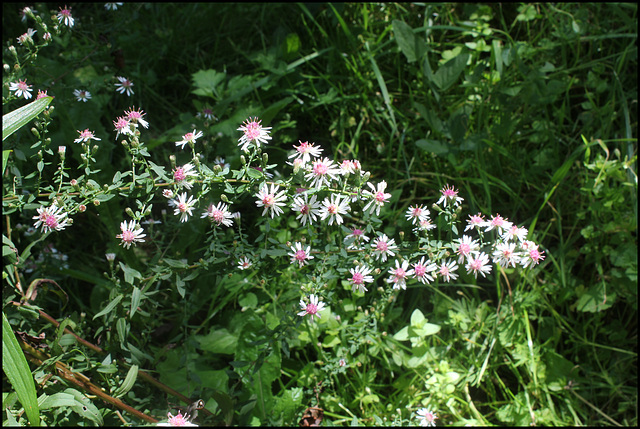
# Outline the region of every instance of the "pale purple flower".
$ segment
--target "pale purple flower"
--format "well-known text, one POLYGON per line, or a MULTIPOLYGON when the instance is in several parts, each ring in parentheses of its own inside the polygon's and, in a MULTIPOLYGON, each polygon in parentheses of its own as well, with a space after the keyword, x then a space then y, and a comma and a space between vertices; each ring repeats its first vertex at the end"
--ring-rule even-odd
POLYGON ((458 275, 454 273, 458 268, 458 266, 455 260, 448 260, 450 261, 444 260, 438 268, 438 273, 440 277, 444 278, 446 282, 457 279, 458 275))
POLYGON ((116 235, 116 239, 117 238, 122 240, 120 244, 124 247, 128 249, 131 245, 137 242, 142 242, 146 241, 142 237, 147 236, 143 232, 143 228, 136 228, 136 223, 133 219, 130 222, 124 221, 120 223, 121 234, 116 235))
POLYGON ((447 185, 442 189, 440 191, 442 195, 441 195, 440 199, 435 203, 439 205, 443 202, 443 207, 447 207, 448 204, 453 206, 457 206, 463 201, 462 197, 457 196, 458 192, 455 188, 447 185))
POLYGON ((516 239, 520 242, 524 242, 529 231, 524 227, 519 227, 512 224, 509 228, 505 229, 503 233, 501 234, 501 238, 505 241, 513 240, 516 239))
POLYGON ((406 216, 407 220, 411 221, 414 225, 418 224, 422 221, 428 220, 429 218, 430 211, 421 205, 415 205, 408 208, 406 212, 406 216))
POLYGON ((478 214, 474 215, 469 215, 469 220, 467 221, 467 225, 465 228, 464 232, 474 228, 478 229, 481 227, 485 226, 485 221, 483 217, 479 212, 478 214))
POLYGON ((352 285, 352 291, 355 291, 357 289, 362 293, 363 293, 369 290, 365 287, 365 283, 372 283, 374 279, 370 274, 372 271, 372 269, 364 265, 360 265, 350 269, 349 272, 353 275, 349 280, 352 285))
POLYGON ((493 262, 496 263, 505 268, 509 266, 514 267, 520 262, 520 255, 515 251, 516 244, 512 242, 513 243, 506 243, 502 242, 497 244, 496 248, 493 253, 493 262))
POLYGON ((414 268, 414 278, 424 284, 434 282, 434 277, 430 274, 438 269, 437 265, 430 260, 429 259, 425 261, 425 257, 423 255, 420 260, 416 263, 412 264, 414 268))
POLYGON ((435 427, 435 421, 438 417, 435 413, 426 408, 419 409, 416 413, 418 416, 420 426, 427 427, 431 426, 435 427))
POLYGON ((386 181, 383 180, 378 184, 376 189, 371 182, 366 183, 371 189, 372 191, 363 190, 363 195, 369 195, 371 199, 365 206, 363 210, 365 212, 370 209, 370 214, 376 213, 376 216, 379 216, 380 208, 388 201, 391 196, 391 194, 384 192, 387 185, 386 181))
POLYGON ((308 141, 303 142, 299 140, 300 146, 293 146, 296 150, 296 152, 290 155, 288 158, 301 159, 302 161, 302 166, 311 161, 311 155, 315 158, 319 158, 323 149, 319 147, 317 147, 312 143, 306 142, 308 141))
POLYGON ((131 122, 135 124, 139 124, 141 125, 146 129, 147 129, 149 125, 147 121, 142 118, 147 114, 142 110, 140 109, 136 110, 132 108, 131 107, 129 111, 125 111, 126 118, 131 122))
POLYGON ((163 423, 157 423, 157 426, 169 427, 172 426, 197 427, 198 426, 187 419, 187 416, 183 416, 180 412, 174 417, 169 411, 168 416, 168 420, 166 423, 162 422, 163 423))
POLYGON ((178 142, 175 142, 176 146, 181 146, 181 149, 184 149, 184 147, 187 143, 191 143, 195 144, 196 140, 201 137, 203 136, 203 132, 194 130, 192 133, 190 132, 184 135, 182 140, 178 142))
POLYGON ((478 242, 471 237, 466 235, 463 235, 462 239, 458 239, 459 243, 458 244, 458 248, 456 252, 459 256, 458 259, 458 263, 462 263, 466 258, 472 255, 472 253, 477 253, 480 247, 478 242))
POLYGON ((375 238, 371 244, 371 246, 374 250, 373 249, 373 254, 376 258, 376 260, 380 259, 383 263, 386 261, 388 256, 393 256, 396 254, 392 251, 397 249, 394 239, 390 239, 384 234, 379 234, 377 238, 375 238))
POLYGON ((505 219, 504 219, 498 214, 494 215, 489 221, 486 221, 484 226, 486 227, 485 232, 487 232, 495 228, 498 232, 500 234, 505 231, 510 229, 513 224, 505 219))
POLYGON ((42 206, 37 209, 38 215, 33 217, 36 221, 34 225, 36 229, 42 226, 42 232, 44 233, 52 231, 62 231, 69 223, 68 214, 60 207, 59 207, 54 203, 48 207, 42 206))
POLYGON ((337 225, 343 224, 343 219, 342 214, 347 214, 350 209, 349 205, 348 198, 341 200, 342 196, 339 194, 334 194, 329 198, 325 198, 322 203, 323 207, 321 208, 319 212, 321 220, 329 218, 328 224, 332 225, 335 219, 337 225))
POLYGON ((194 165, 190 163, 185 164, 185 165, 175 168, 173 172, 173 176, 174 180, 179 187, 183 187, 190 190, 192 188, 192 184, 188 180, 189 177, 194 177, 198 175, 194 170, 194 165))
POLYGON ((263 217, 269 210, 271 218, 278 216, 283 213, 283 210, 279 207, 284 206, 287 198, 286 189, 279 192, 276 191, 277 185, 272 183, 270 190, 266 183, 262 185, 259 193, 255 196, 259 199, 256 203, 258 207, 264 207, 262 214, 263 217))
POLYGON ((467 262, 465 266, 467 273, 473 273, 475 278, 477 278, 477 274, 479 273, 484 277, 491 272, 492 266, 490 265, 489 256, 483 252, 482 252, 475 257, 471 255, 467 258, 467 262))
POLYGON ((244 132, 239 141, 238 146, 242 146, 241 149, 244 152, 248 152, 249 147, 253 145, 258 149, 262 143, 266 145, 271 138, 269 134, 270 127, 263 127, 260 120, 256 117, 246 119, 242 126, 236 130, 244 132))
POLYGON ((344 240, 345 243, 349 243, 346 249, 361 249, 364 245, 365 242, 369 242, 370 238, 364 234, 364 231, 355 227, 351 229, 351 233, 346 236, 344 240))
POLYGON ((297 213, 296 219, 301 221, 304 226, 307 222, 311 223, 317 221, 316 216, 319 216, 320 214, 319 210, 320 204, 317 200, 316 195, 312 195, 310 199, 307 193, 302 196, 299 195, 294 197, 291 207, 294 212, 297 213))
POLYGON ((389 283, 393 283, 393 289, 401 289, 406 290, 406 278, 414 274, 414 269, 408 269, 409 265, 409 261, 405 260, 400 263, 399 260, 395 260, 395 268, 390 268, 388 272, 392 276, 386 280, 389 283))
POLYGON ((117 133, 116 136, 116 140, 120 134, 127 135, 134 135, 133 129, 137 127, 137 124, 132 123, 125 117, 118 117, 116 121, 113 121, 114 129, 117 133))
POLYGON ((302 243, 296 241, 292 247, 291 245, 291 253, 288 253, 288 256, 291 256, 291 264, 298 262, 300 268, 307 264, 309 259, 315 259, 311 254, 311 249, 309 245, 305 250, 302 246, 302 243))
POLYGON ((216 205, 210 204, 208 208, 201 216, 201 218, 209 218, 211 222, 217 226, 224 225, 228 227, 232 226, 233 222, 233 217, 229 209, 229 205, 220 202, 216 205))
POLYGON ((319 188, 324 185, 328 186, 331 181, 337 179, 337 177, 340 173, 338 169, 334 167, 334 162, 328 158, 314 160, 311 167, 305 176, 306 179, 310 181, 311 187, 319 188))
POLYGON ((17 82, 11 82, 9 85, 9 90, 15 92, 16 97, 24 97, 26 100, 32 97, 31 90, 32 92, 31 85, 26 84, 26 80, 20 80, 17 82))
POLYGON ((309 304, 305 304, 305 303, 301 298, 300 305, 303 310, 296 314, 303 317, 307 315, 310 315, 311 322, 316 315, 319 319, 321 316, 319 312, 323 310, 325 305, 324 302, 320 301, 317 295, 311 294, 309 297, 309 304))
POLYGON ((544 251, 539 251, 538 245, 532 242, 528 242, 528 246, 521 259, 520 262, 523 268, 532 267, 535 265, 539 264, 540 261, 545 259, 545 256, 543 255, 544 251))
POLYGON ((187 200, 187 193, 185 192, 179 195, 178 195, 177 199, 171 200, 168 205, 175 207, 174 211, 174 215, 180 215, 180 222, 186 222, 191 215, 192 217, 192 211, 193 207, 197 201, 193 199, 193 196, 189 196, 187 200))
POLYGON ((86 142, 90 142, 90 140, 97 140, 97 141, 101 140, 101 139, 94 136, 94 132, 90 131, 88 130, 90 129, 86 129, 83 131, 76 130, 79 134, 78 138, 74 140, 74 143, 86 142))

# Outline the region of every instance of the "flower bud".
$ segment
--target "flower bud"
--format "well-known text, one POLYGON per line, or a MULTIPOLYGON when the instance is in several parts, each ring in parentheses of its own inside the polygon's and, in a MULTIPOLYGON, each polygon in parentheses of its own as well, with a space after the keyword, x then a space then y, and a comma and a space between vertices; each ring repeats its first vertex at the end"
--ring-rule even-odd
POLYGON ((86 211, 86 205, 82 204, 81 203, 78 207, 78 211, 82 213, 82 212, 86 211))
POLYGON ((263 153, 262 159, 263 161, 263 165, 267 166, 266 165, 268 162, 268 155, 267 153, 263 153))
POLYGON ((64 160, 65 158, 66 150, 66 146, 59 146, 58 149, 58 153, 61 159, 64 160))
POLYGON ((213 169, 214 173, 219 174, 221 171, 222 173, 222 168, 219 164, 215 164, 213 167, 213 169))
POLYGON ((92 156, 96 156, 94 155, 96 154, 98 149, 98 145, 94 145, 91 152, 92 156))
POLYGON ((134 214, 131 208, 130 207, 126 207, 128 208, 125 208, 125 213, 129 216, 133 218, 134 216, 134 214))
POLYGON ((228 204, 229 203, 228 196, 227 198, 226 194, 222 194, 221 193, 220 198, 223 202, 228 204))
POLYGON ((98 200, 94 200, 93 203, 95 207, 96 205, 96 207, 100 205, 100 201, 98 200))
POLYGON ((242 155, 240 156, 241 162, 243 166, 246 165, 246 160, 244 156, 245 155, 242 155))
POLYGON ((34 127, 30 129, 32 130, 31 131, 34 136, 38 139, 40 139, 40 134, 36 128, 34 127))

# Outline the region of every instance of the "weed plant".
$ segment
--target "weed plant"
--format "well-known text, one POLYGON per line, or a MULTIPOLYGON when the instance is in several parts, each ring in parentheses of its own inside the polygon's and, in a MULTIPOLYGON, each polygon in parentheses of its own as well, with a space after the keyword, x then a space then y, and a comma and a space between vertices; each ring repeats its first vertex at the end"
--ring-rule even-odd
POLYGON ((3 401, 6 425, 123 425, 196 423, 202 425, 637 425, 637 5, 629 3, 569 4, 425 4, 417 3, 203 4, 197 3, 3 4, 3 401))

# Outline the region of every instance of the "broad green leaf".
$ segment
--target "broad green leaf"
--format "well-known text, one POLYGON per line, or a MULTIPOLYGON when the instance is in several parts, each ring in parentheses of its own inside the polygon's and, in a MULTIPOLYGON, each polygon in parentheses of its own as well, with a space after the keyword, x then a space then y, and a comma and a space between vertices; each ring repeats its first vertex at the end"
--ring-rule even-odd
POLYGON ((416 37, 411 27, 403 21, 397 20, 393 20, 392 23, 393 30, 398 46, 407 59, 407 61, 411 63, 417 60, 416 37))
POLYGON ((420 328, 423 326, 425 322, 425 318, 423 314, 419 309, 415 309, 412 314, 411 317, 411 326, 413 327, 420 328))
POLYGON ((3 115, 3 141, 12 134, 38 116, 49 104, 53 99, 53 97, 43 97, 13 111, 3 115))
POLYGON ((137 287, 134 286, 133 289, 132 293, 131 308, 130 315, 130 319, 132 319, 138 307, 141 300, 142 296, 141 290, 137 287))
POLYGON ((4 312, 3 313, 3 324, 2 335, 3 339, 2 350, 2 363, 3 371, 14 388, 32 426, 39 426, 40 422, 39 411, 34 379, 23 352, 19 345, 12 328, 4 312))
POLYGON ((442 90, 446 90, 452 86, 457 80, 467 64, 469 57, 469 53, 462 53, 453 58, 445 63, 437 70, 433 76, 433 82, 442 90))

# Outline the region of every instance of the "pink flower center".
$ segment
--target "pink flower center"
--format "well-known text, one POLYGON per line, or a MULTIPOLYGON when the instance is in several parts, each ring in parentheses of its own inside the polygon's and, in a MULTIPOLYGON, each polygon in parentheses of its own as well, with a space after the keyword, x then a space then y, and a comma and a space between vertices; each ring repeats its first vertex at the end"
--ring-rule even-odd
POLYGON ((482 265, 481 261, 478 259, 471 259, 469 264, 471 269, 474 271, 478 271, 481 269, 482 265))
POLYGON ((303 154, 308 153, 311 148, 311 146, 307 143, 309 142, 301 142, 300 146, 299 146, 296 148, 299 153, 303 154))
POLYGON ((337 214, 338 210, 338 207, 334 204, 330 204, 327 208, 327 210, 329 213, 334 215, 337 214))
POLYGON ((387 251, 388 247, 387 243, 384 241, 379 241, 377 244, 376 249, 382 252, 383 252, 387 251))
POLYGON ((313 315, 317 314, 317 305, 315 305, 311 303, 309 303, 306 308, 307 315, 308 314, 313 315))
POLYGON ((470 245, 466 243, 462 243, 459 247, 458 252, 460 255, 467 255, 470 253, 471 249, 470 245))
POLYGON ((186 203, 182 202, 180 203, 178 203, 178 207, 179 211, 183 213, 187 211, 188 207, 188 205, 186 203))
POLYGON ((440 268, 439 273, 443 276, 449 276, 450 272, 448 267, 447 266, 443 264, 440 268))
POLYGON ((70 17, 71 15, 71 14, 70 10, 66 9, 62 9, 59 13, 65 17, 70 17))
POLYGON ((262 200, 263 204, 268 207, 272 206, 275 202, 275 198, 273 194, 269 194, 265 196, 264 196, 262 200))
POLYGON ((377 192, 375 195, 375 199, 380 203, 384 203, 385 201, 385 194, 382 192, 377 192))
POLYGON ((183 136, 184 140, 189 141, 193 140, 194 138, 194 134, 190 132, 183 136))
POLYGON ((58 225, 57 219, 52 215, 46 215, 46 217, 44 221, 47 226, 52 229, 55 229, 58 225))
POLYGON ((294 256, 294 257, 297 261, 301 262, 307 259, 307 257, 306 253, 302 250, 297 250, 294 256))
POLYGON ((222 223, 222 222, 224 219, 224 214, 221 210, 215 209, 211 214, 211 218, 218 224, 222 223))
POLYGON ((319 176, 327 174, 328 168, 324 163, 320 162, 316 162, 313 167, 313 171, 316 176, 319 176))
POLYGON ((425 275, 426 271, 426 266, 425 266, 421 264, 418 264, 414 266, 415 268, 415 272, 416 276, 421 277, 425 275))
POLYGON ((182 181, 186 179, 186 175, 184 171, 183 167, 179 167, 175 170, 174 175, 174 180, 180 182, 178 181, 182 181))
POLYGON ((418 207, 417 207, 413 209, 412 214, 413 217, 419 217, 422 213, 422 209, 418 207))
POLYGON ((405 277, 406 273, 404 269, 400 267, 395 270, 395 276, 399 279, 401 279, 405 277))
POLYGON ((353 229, 352 234, 357 237, 361 236, 363 233, 363 231, 359 229, 353 229))
POLYGON ((358 285, 362 284, 364 280, 364 275, 362 274, 363 273, 355 272, 352 277, 352 282, 357 285, 358 285))
POLYGON ((309 205, 304 204, 300 209, 300 213, 304 215, 305 215, 309 214, 310 210, 310 209, 309 205))
POLYGON ((442 193, 445 197, 452 199, 456 197, 457 193, 458 192, 451 188, 447 188, 443 190, 442 193))
POLYGON ((537 262, 541 259, 544 259, 544 256, 537 250, 539 249, 534 248, 529 251, 529 255, 532 260, 537 262))
POLYGON ((256 122, 250 122, 247 126, 245 131, 244 133, 246 138, 251 141, 253 140, 257 140, 260 135, 261 131, 261 127, 262 128, 260 124, 256 122))
POLYGON ((122 240, 125 242, 129 243, 133 242, 135 237, 133 232, 129 230, 124 230, 122 233, 122 240))

